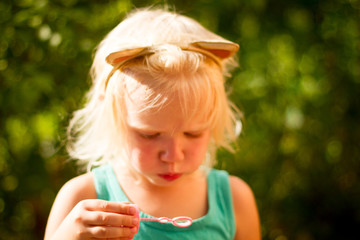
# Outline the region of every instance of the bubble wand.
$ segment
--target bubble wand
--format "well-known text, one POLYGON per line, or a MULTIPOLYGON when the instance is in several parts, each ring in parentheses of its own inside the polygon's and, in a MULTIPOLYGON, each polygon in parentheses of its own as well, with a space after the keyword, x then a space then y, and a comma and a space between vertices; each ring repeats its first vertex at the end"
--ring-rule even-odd
POLYGON ((193 222, 192 218, 183 216, 179 216, 181 217, 176 217, 171 219, 171 218, 164 217, 156 218, 140 218, 140 221, 156 221, 160 223, 166 223, 171 222, 174 226, 179 227, 189 227, 192 223, 193 222))
POLYGON ((139 209, 137 205, 135 204, 132 205, 137 209, 136 215, 139 219, 141 221, 156 221, 160 223, 166 223, 171 222, 174 226, 179 227, 189 227, 193 222, 192 218, 184 216, 181 216, 173 218, 162 217, 158 218, 140 218, 139 215, 139 209))

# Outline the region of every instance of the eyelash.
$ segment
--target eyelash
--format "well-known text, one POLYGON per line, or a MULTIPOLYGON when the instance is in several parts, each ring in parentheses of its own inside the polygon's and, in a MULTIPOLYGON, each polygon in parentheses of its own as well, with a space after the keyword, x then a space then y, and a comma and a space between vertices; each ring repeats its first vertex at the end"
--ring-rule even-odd
MULTIPOLYGON (((160 135, 160 133, 150 134, 139 133, 140 136, 145 139, 154 139, 160 135)), ((193 138, 198 138, 202 136, 202 133, 196 133, 184 132, 184 134, 186 137, 193 138)))
POLYGON ((202 136, 202 133, 193 133, 185 132, 184 135, 191 138, 198 138, 202 136))
POLYGON ((153 139, 160 135, 159 133, 151 134, 147 134, 139 133, 140 136, 145 139, 153 139))

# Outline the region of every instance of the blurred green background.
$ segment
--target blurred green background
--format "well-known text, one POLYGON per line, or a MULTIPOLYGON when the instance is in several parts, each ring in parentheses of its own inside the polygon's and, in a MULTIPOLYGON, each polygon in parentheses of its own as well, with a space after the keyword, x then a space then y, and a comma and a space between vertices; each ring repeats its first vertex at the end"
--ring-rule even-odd
MULTIPOLYGON (((246 180, 254 190, 261 217, 263 239, 285 240, 340 239, 357 239, 360 222, 360 126, 360 0, 304 0, 300 1, 270 0, 168 0, 167 4, 177 11, 194 18, 213 31, 241 45, 239 55, 240 67, 227 82, 231 97, 244 113, 244 129, 239 141, 239 152, 234 155, 220 150, 218 166, 246 180)), ((89 86, 88 72, 94 47, 122 18, 130 9, 154 4, 162 5, 165 1, 93 0, 1 0, 0 5, 0 234, 0 239, 42 239, 48 214, 56 193, 65 182, 79 173, 74 164, 70 162, 64 148, 64 142, 66 127, 72 112, 81 106, 84 94, 89 86)))

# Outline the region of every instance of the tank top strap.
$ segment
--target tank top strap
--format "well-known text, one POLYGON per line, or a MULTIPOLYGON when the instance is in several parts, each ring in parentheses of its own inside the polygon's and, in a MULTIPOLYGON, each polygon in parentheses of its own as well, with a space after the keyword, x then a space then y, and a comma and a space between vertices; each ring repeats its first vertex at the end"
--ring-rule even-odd
POLYGON ((110 201, 129 202, 129 200, 125 194, 122 190, 116 176, 110 163, 104 165, 94 169, 92 171, 94 174, 94 179, 95 187, 98 199, 108 200, 110 201))
POLYGON ((222 170, 218 170, 212 169, 208 176, 209 200, 210 206, 209 213, 212 217, 217 216, 214 218, 216 222, 215 225, 219 226, 226 232, 231 236, 235 236, 235 231, 236 231, 234 211, 231 191, 228 172, 222 170), (216 213, 212 212, 215 211, 216 213))

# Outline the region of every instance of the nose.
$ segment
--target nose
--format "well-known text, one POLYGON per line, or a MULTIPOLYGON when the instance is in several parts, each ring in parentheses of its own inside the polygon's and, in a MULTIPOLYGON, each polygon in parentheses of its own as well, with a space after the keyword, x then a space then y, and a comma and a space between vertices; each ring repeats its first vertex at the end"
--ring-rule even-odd
POLYGON ((170 139, 169 139, 165 142, 163 147, 160 152, 160 158, 162 161, 172 163, 170 162, 175 162, 184 160, 184 151, 180 139, 174 138, 170 139))

